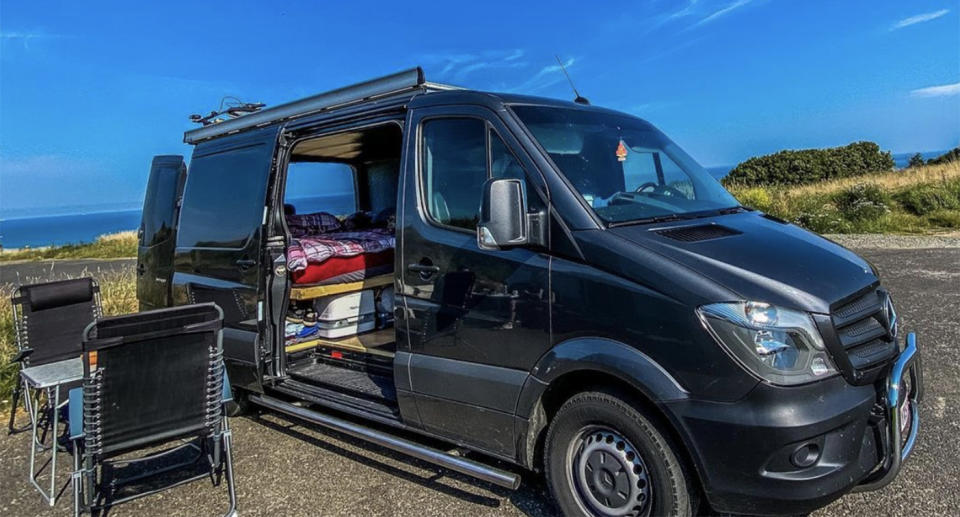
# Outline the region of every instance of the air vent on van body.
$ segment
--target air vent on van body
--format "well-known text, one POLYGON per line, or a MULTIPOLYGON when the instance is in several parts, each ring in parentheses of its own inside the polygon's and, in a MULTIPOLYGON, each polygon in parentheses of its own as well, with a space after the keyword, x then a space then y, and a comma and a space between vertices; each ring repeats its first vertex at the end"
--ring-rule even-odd
POLYGON ((661 235, 676 240, 687 242, 694 242, 725 237, 741 234, 742 232, 723 226, 716 224, 701 225, 681 227, 658 230, 655 232, 661 235))

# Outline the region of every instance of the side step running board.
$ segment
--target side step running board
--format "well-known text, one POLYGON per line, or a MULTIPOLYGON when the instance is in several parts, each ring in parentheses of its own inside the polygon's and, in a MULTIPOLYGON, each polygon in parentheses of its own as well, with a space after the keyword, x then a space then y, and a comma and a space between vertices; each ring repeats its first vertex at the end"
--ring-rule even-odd
POLYGON ((520 479, 517 474, 498 469, 470 459, 450 454, 380 431, 372 429, 335 417, 291 404, 268 396, 250 395, 249 400, 255 404, 367 441, 490 483, 513 490, 519 487, 520 479))

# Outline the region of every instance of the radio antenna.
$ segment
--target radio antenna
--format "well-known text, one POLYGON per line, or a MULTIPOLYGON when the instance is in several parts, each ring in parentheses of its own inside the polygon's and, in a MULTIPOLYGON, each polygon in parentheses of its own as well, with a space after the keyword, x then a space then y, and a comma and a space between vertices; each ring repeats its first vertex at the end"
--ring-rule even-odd
POLYGON ((591 104, 588 99, 580 95, 576 88, 563 63, 557 54, 555 57, 559 66, 569 83, 576 97, 575 96, 574 102, 580 104, 587 105, 591 104))

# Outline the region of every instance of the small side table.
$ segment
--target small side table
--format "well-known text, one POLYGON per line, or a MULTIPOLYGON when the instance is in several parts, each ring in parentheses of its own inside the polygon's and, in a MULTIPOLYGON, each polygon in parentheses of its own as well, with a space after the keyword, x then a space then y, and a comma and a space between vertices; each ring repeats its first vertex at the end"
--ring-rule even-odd
MULTIPOLYGON (((50 448, 52 456, 51 465, 49 495, 37 481, 36 462, 37 449, 44 450, 38 439, 38 423, 40 418, 41 404, 29 402, 30 406, 31 426, 30 481, 40 492, 44 499, 52 507, 55 503, 57 498, 56 483, 56 473, 58 450, 57 435, 59 424, 59 409, 61 398, 60 387, 81 380, 83 376, 83 364, 81 356, 76 358, 25 368, 20 373, 26 388, 35 392, 46 391, 48 403, 52 411, 52 444, 50 448)), ((28 391, 25 398, 29 401, 32 394, 28 391)))

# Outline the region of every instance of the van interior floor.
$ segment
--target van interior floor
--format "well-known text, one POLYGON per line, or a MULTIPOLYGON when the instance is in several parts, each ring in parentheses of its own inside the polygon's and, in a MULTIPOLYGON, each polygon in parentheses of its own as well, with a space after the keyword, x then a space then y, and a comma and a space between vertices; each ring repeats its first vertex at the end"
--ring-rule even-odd
POLYGON ((332 349, 320 346, 308 353, 301 353, 289 358, 285 380, 274 386, 275 390, 298 399, 394 425, 401 420, 392 371, 392 357, 384 357, 338 349, 332 349))
POLYGON ((343 391, 355 396, 360 396, 378 400, 396 402, 396 394, 393 377, 347 367, 328 364, 314 360, 314 361, 303 361, 289 368, 287 372, 291 378, 343 391))

